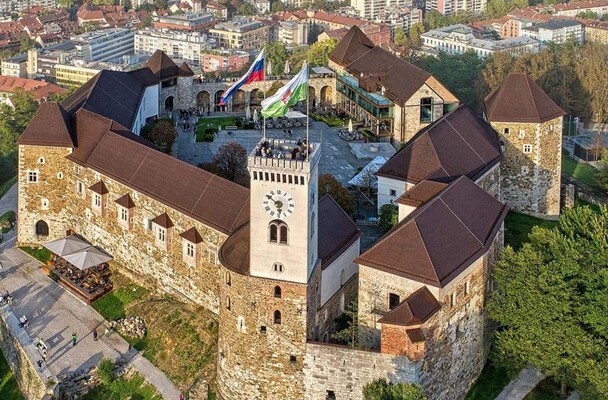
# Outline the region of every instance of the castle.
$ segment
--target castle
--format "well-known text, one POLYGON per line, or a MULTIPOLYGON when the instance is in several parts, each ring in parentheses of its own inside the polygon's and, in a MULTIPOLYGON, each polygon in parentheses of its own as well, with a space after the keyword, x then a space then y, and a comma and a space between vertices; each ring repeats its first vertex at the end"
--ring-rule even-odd
MULTIPOLYGON (((165 290, 202 305, 218 315, 217 391, 221 399, 361 399, 363 385, 376 378, 420 384, 430 399, 462 399, 485 364, 488 340, 485 304, 492 289, 492 266, 503 245, 503 222, 509 206, 536 215, 552 216, 559 212, 559 170, 555 144, 561 135, 561 111, 526 75, 511 77, 485 100, 487 121, 461 104, 419 130, 379 171, 379 195, 399 206, 399 223, 373 246, 360 255, 360 231, 329 195, 319 199, 317 182, 321 144, 310 143, 300 149, 306 156, 263 158, 255 150, 248 157, 250 190, 161 153, 136 134, 144 123, 158 116, 170 96, 195 97, 181 89, 191 86, 192 74, 186 66, 179 67, 158 53, 144 69, 128 72, 103 71, 60 104, 43 103, 19 140, 19 217, 18 244, 37 246, 76 232, 114 256, 113 267, 136 278, 146 278, 165 290), (358 305, 358 349, 329 343, 338 318, 352 301, 358 305), (527 96, 523 111, 510 104, 527 96), (529 94, 512 93, 525 87, 529 94), (527 153, 527 139, 534 145, 527 153)), ((300 145, 292 141, 267 139, 258 145, 290 153, 300 145)), ((349 44, 350 55, 369 51, 349 44)))

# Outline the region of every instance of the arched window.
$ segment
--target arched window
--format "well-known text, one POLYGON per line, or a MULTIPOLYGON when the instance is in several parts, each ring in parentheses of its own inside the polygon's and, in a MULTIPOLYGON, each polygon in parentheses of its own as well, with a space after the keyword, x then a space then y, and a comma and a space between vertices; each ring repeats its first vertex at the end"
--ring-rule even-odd
POLYGON ((270 242, 278 243, 278 228, 276 224, 275 223, 271 223, 270 226, 270 242))
POLYGON ((282 291, 280 286, 275 286, 274 291, 274 297, 277 298, 281 298, 282 296, 282 291))
POLYGON ((230 272, 226 271, 225 276, 225 282, 227 285, 231 285, 231 277, 230 272))
POLYGON ((35 228, 35 233, 38 235, 44 236, 48 236, 49 234, 49 228, 48 224, 44 221, 40 220, 36 223, 35 228))
POLYGON ((279 310, 275 310, 274 313, 274 324, 281 324, 281 312, 279 310))
POLYGON ((341 286, 344 285, 345 281, 345 273, 344 269, 342 269, 340 275, 340 284, 341 286))
POLYGON ((287 244, 288 242, 288 230, 287 225, 283 224, 280 227, 280 243, 283 244, 287 244))
POLYGON ((230 299, 227 295, 226 297, 225 302, 226 309, 230 310, 231 308, 231 304, 230 299))

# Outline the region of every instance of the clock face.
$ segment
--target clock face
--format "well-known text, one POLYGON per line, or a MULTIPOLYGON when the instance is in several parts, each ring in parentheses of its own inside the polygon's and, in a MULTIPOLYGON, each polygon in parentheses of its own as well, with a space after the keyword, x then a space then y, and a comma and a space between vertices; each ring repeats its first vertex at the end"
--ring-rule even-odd
POLYGON ((270 216, 277 218, 287 218, 292 214, 295 208, 295 203, 290 194, 283 190, 279 189, 269 191, 264 197, 263 202, 263 207, 270 216))

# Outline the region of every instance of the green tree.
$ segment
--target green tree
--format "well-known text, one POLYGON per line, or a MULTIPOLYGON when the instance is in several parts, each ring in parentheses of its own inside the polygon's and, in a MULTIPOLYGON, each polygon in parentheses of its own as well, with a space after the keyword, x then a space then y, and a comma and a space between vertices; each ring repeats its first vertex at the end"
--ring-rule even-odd
POLYGON ((390 229, 398 223, 398 207, 393 204, 384 204, 380 209, 380 214, 378 224, 385 232, 389 231, 390 229))
POLYGON ((608 150, 603 150, 601 159, 599 162, 599 169, 595 176, 596 181, 608 194, 608 150))
MULTIPOLYGON (((275 94, 283 85, 284 84, 280 81, 274 81, 271 86, 270 86, 266 92, 266 97, 269 97, 275 94)), ((263 92, 262 94, 261 91, 259 92, 263 97, 263 92)))
POLYGON ((266 51, 266 55, 268 59, 271 63, 272 69, 271 73, 275 75, 280 75, 283 71, 285 62, 289 56, 286 47, 285 43, 281 42, 268 42, 265 47, 266 51))
POLYGON ((349 304, 343 314, 336 318, 336 323, 338 326, 338 331, 331 335, 331 339, 338 343, 350 346, 354 348, 358 348, 358 328, 359 324, 358 317, 358 303, 354 300, 349 303, 349 304))
POLYGON ((19 89, 16 93, 11 96, 11 103, 15 106, 13 107, 4 103, 0 104, 0 154, 4 156, 11 156, 16 150, 16 142, 31 120, 39 107, 38 103, 32 94, 19 89))
POLYGON ((323 31, 322 27, 316 23, 311 24, 313 25, 309 25, 308 42, 309 44, 317 42, 318 38, 318 37, 323 31))
POLYGON ((405 46, 407 42, 408 39, 402 29, 398 29, 395 33, 394 39, 393 41, 396 46, 401 47, 405 46))
POLYGON ((426 31, 423 23, 418 22, 412 25, 408 33, 409 37, 410 40, 412 45, 419 45, 421 35, 426 31))
POLYGON ((562 383, 562 393, 567 386, 572 386, 590 398, 608 398, 608 380, 604 379, 608 364, 608 207, 602 206, 597 213, 588 207, 576 207, 563 213, 557 227, 553 229, 535 227, 529 237, 529 242, 516 252, 508 246, 494 268, 494 275, 497 291, 493 294, 489 304, 490 317, 498 323, 493 357, 498 364, 516 372, 530 363, 556 381, 562 383))
POLYGON ((315 43, 310 46, 307 55, 308 60, 311 67, 316 66, 327 66, 329 58, 329 54, 334 50, 338 43, 338 39, 332 38, 331 39, 315 43))
POLYGON ((421 388, 417 385, 406 383, 400 383, 392 384, 383 379, 377 379, 365 385, 363 389, 363 395, 365 400, 426 400, 426 396, 422 392, 421 388))
POLYGON ((582 11, 577 14, 576 17, 586 19, 599 19, 600 17, 597 13, 589 10, 585 10, 587 11, 582 11))
POLYGON ((355 210, 355 200, 350 191, 346 188, 331 174, 320 174, 318 180, 318 195, 320 199, 328 193, 339 206, 349 215, 353 215, 355 210))
POLYGON ((247 152, 245 148, 236 142, 229 142, 229 143, 222 145, 218 150, 213 159, 213 162, 219 171, 219 175, 234 182, 243 177, 247 176, 247 152))
POLYGON ((175 127, 172 121, 167 119, 157 121, 152 128, 148 136, 148 140, 157 146, 159 150, 167 154, 171 154, 172 148, 174 142, 177 137, 177 132, 175 127))
POLYGON ((74 0, 56 0, 57 6, 59 7, 66 8, 70 8, 74 6, 74 0))
POLYGON ((19 48, 20 53, 24 53, 31 49, 35 47, 36 43, 35 39, 31 38, 26 34, 23 34, 20 41, 20 50, 19 48))
POLYGON ((286 8, 284 3, 279 0, 275 1, 271 4, 271 12, 274 13, 281 12, 285 11, 286 8))
POLYGON ((256 7, 251 3, 247 2, 241 4, 238 8, 239 14, 248 16, 250 15, 254 15, 258 12, 257 11, 256 7))

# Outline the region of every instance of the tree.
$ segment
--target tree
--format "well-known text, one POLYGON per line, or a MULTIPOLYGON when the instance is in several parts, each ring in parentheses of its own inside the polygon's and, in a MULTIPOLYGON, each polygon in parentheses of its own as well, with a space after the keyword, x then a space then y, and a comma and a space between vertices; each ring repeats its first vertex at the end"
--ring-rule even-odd
POLYGON ((70 8, 74 6, 74 0, 56 0, 57 6, 59 7, 66 8, 70 8))
POLYGON ((239 14, 248 16, 250 15, 254 15, 258 12, 257 11, 256 7, 251 3, 247 2, 245 2, 238 7, 239 14))
POLYGON ((16 150, 16 141, 28 125, 39 107, 38 103, 32 94, 19 89, 16 93, 11 96, 11 101, 13 107, 4 103, 0 104, 0 154, 4 156, 11 156, 16 150))
POLYGON ((177 132, 173 122, 165 119, 157 121, 152 128, 148 136, 148 140, 154 144, 163 152, 167 154, 171 154, 172 148, 174 142, 177 137, 177 132))
POLYGON ((408 34, 412 45, 419 45, 420 43, 420 38, 422 34, 426 32, 425 27, 423 23, 417 22, 419 23, 416 23, 411 26, 408 34))
POLYGON ((286 8, 284 3, 279 0, 275 1, 271 4, 271 12, 274 13, 281 12, 285 11, 286 8))
POLYGON ((424 396, 420 387, 409 383, 400 383, 392 384, 383 379, 377 379, 365 385, 363 392, 364 400, 426 400, 426 396, 424 396))
POLYGON ((608 194, 608 150, 603 150, 601 158, 599 162, 599 169, 595 176, 596 181, 608 194))
POLYGON ((529 237, 529 242, 517 251, 508 246, 494 267, 494 277, 497 289, 490 299, 489 310, 491 318, 498 323, 495 344, 494 361, 514 372, 531 364, 562 385, 562 394, 568 384, 590 398, 608 398, 608 383, 605 373, 608 369, 608 269, 608 208, 602 205, 597 212, 588 207, 578 207, 564 211, 557 227, 553 229, 535 227, 529 237))
POLYGON ((268 71, 269 74, 280 75, 283 71, 284 66, 285 62, 288 58, 288 55, 285 43, 281 42, 268 42, 265 47, 266 51, 266 55, 268 59, 271 63, 272 71, 268 71))
POLYGON ((398 223, 398 207, 393 204, 384 204, 380 209, 380 214, 378 224, 385 232, 389 231, 390 229, 398 223))
MULTIPOLYGON (((271 86, 270 86, 266 92, 266 97, 269 97, 275 94, 283 85, 284 84, 280 81, 274 81, 271 86)), ((262 93, 261 90, 260 93, 262 93)))
POLYGON ((214 157, 213 162, 217 167, 219 171, 219 175, 234 182, 247 175, 247 152, 245 148, 236 142, 229 142, 229 143, 222 145, 218 150, 214 157))
POLYGON ((332 334, 331 338, 338 343, 347 345, 354 348, 358 347, 358 343, 357 338, 359 322, 358 319, 358 303, 354 300, 349 303, 347 308, 335 321, 338 326, 338 331, 332 334))
POLYGON ((397 29, 396 33, 395 31, 395 36, 393 41, 396 46, 401 47, 405 46, 407 42, 408 38, 407 37, 402 29, 397 29))
POLYGON ((318 179, 319 188, 318 193, 320 199, 328 193, 344 211, 349 215, 353 215, 355 208, 355 199, 348 189, 343 186, 332 174, 321 174, 318 179))
POLYGON ((311 45, 307 53, 308 62, 311 67, 316 66, 327 66, 329 58, 329 54, 334 50, 338 43, 338 39, 332 38, 331 39, 315 43, 311 45))
POLYGON ((595 12, 588 10, 584 11, 582 11, 577 14, 576 17, 586 19, 592 19, 596 20, 599 19, 599 15, 595 12))
POLYGON ((31 49, 35 47, 36 43, 35 39, 31 38, 27 34, 23 34, 20 41, 20 50, 19 48, 20 53, 24 53, 31 49))
POLYGON ((313 25, 309 25, 308 42, 309 44, 317 42, 318 38, 318 37, 323 31, 322 27, 316 23, 311 24, 313 25))

